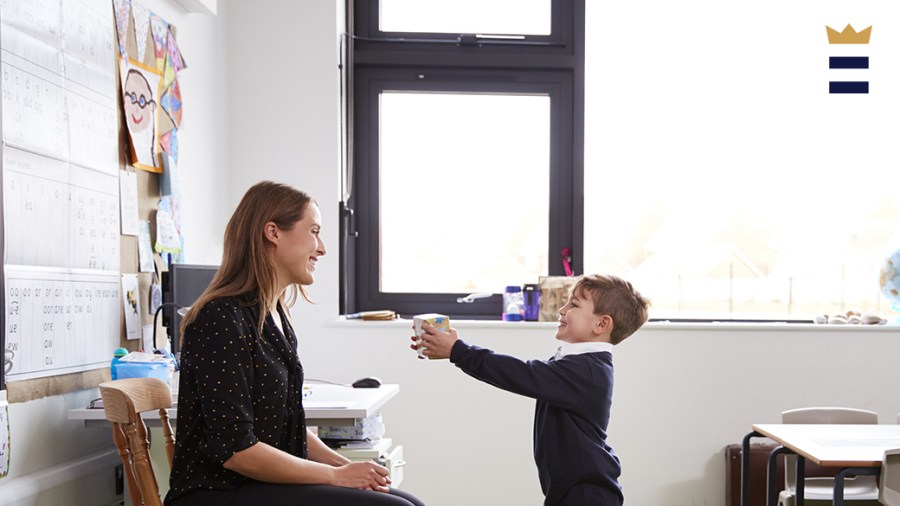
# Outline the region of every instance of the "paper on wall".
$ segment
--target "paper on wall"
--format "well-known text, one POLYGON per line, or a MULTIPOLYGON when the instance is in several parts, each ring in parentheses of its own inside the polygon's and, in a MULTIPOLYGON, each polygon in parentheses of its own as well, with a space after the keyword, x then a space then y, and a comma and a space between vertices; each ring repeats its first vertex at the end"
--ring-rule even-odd
POLYGON ((151 239, 150 222, 146 220, 140 222, 138 234, 138 250, 139 256, 140 272, 154 272, 153 253, 151 239))
POLYGON ((130 340, 139 339, 141 336, 141 318, 137 274, 122 274, 122 285, 123 295, 122 297, 126 327, 126 338, 130 340))
POLYGON ((137 176, 136 172, 125 170, 120 170, 120 198, 121 220, 121 234, 134 236, 138 234, 138 223, 139 219, 138 212, 138 189, 137 176))

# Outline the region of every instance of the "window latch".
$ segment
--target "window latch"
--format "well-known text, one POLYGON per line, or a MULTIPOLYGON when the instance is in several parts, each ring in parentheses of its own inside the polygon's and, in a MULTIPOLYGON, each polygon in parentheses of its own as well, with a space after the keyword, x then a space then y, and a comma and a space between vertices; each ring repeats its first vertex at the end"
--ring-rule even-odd
POLYGON ((491 293, 481 292, 473 293, 468 295, 464 297, 457 298, 456 301, 458 303, 473 303, 477 299, 491 297, 492 295, 491 293))

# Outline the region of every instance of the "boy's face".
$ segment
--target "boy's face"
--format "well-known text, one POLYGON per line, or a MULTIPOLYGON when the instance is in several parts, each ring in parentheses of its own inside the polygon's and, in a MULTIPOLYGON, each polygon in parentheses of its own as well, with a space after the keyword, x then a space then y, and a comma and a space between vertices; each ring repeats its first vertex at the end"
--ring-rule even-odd
POLYGON ((564 342, 572 343, 603 340, 598 338, 602 336, 608 325, 609 316, 594 314, 594 305, 588 294, 583 290, 574 290, 569 300, 559 311, 559 324, 556 334, 557 339, 564 342))

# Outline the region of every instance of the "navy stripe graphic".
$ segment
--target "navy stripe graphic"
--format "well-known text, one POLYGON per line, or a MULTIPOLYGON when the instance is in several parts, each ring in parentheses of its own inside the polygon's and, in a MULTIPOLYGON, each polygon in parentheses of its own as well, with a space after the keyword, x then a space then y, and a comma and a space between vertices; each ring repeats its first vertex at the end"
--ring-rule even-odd
POLYGON ((829 93, 834 94, 869 94, 869 81, 829 81, 829 93))
POLYGON ((833 57, 829 57, 829 69, 869 69, 869 57, 833 57))

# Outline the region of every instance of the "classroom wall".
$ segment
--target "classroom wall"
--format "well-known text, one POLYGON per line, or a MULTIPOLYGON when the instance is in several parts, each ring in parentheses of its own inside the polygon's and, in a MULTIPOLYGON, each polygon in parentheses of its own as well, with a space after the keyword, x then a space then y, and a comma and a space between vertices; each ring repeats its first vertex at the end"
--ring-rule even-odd
MULTIPOLYGON (((246 187, 262 178, 294 184, 316 196, 323 213, 323 236, 330 253, 318 263, 317 282, 310 290, 316 305, 298 304, 293 311, 300 338, 300 353, 308 377, 345 383, 370 374, 401 385, 400 393, 383 412, 389 435, 404 446, 407 462, 403 486, 432 506, 467 504, 539 505, 541 498, 531 457, 532 401, 502 392, 464 376, 449 363, 418 361, 407 347, 410 322, 338 322, 337 206, 339 190, 338 33, 340 1, 219 0, 218 16, 186 15, 167 0, 155 0, 147 3, 179 27, 179 40, 190 68, 182 76, 186 120, 181 135, 181 164, 186 193, 187 260, 192 263, 217 263, 221 255, 221 236, 226 221, 246 187)), ((724 505, 724 445, 739 442, 754 422, 777 422, 781 410, 804 405, 838 404, 877 410, 882 423, 892 423, 900 409, 900 370, 893 364, 900 351, 897 328, 650 324, 616 349, 617 382, 609 440, 620 453, 625 468, 622 480, 628 504, 639 506, 724 505)), ((97 392, 93 389, 11 406, 13 472, 0 481, 0 501, 4 504, 105 505, 112 487, 111 468, 117 461, 108 431, 86 429, 65 419, 66 409, 86 404, 97 392)), ((553 324, 456 323, 465 340, 526 358, 544 358, 553 353, 553 324)))
MULTIPOLYGON (((189 68, 179 75, 184 101, 184 123, 179 131, 181 180, 189 196, 184 200, 187 253, 192 261, 217 263, 221 255, 222 210, 227 180, 225 172, 226 74, 228 63, 224 21, 227 8, 221 1, 218 15, 188 14, 172 0, 143 0, 144 4, 178 28, 178 41, 189 68)), ((90 400, 100 396, 96 388, 9 405, 11 463, 9 475, 0 480, 0 505, 35 505, 72 506, 110 504, 115 499, 113 470, 120 460, 112 444, 111 431, 102 429, 85 429, 80 422, 67 420, 67 409, 85 406, 90 400)))

